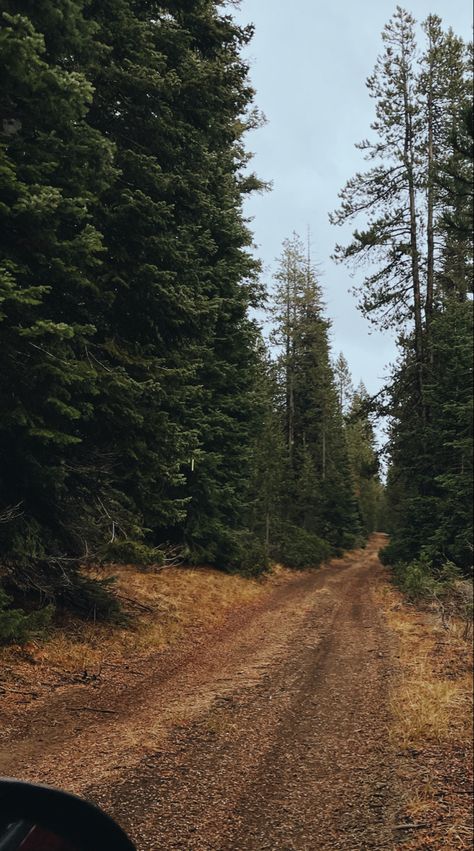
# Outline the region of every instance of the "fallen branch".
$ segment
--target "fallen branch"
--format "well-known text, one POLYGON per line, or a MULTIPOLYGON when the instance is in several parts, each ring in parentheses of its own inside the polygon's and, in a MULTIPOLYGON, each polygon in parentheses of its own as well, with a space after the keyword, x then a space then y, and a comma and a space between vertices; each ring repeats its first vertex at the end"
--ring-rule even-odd
POLYGON ((107 709, 89 707, 65 707, 70 711, 87 711, 108 714, 119 714, 118 711, 107 709))
POLYGON ((127 663, 124 662, 120 664, 116 664, 107 662, 103 662, 103 666, 107 666, 129 673, 139 676, 144 676, 143 671, 136 670, 129 667, 127 663))
POLYGON ((157 609, 144 604, 134 599, 122 594, 116 594, 115 596, 119 599, 132 605, 148 613, 153 613, 157 611, 157 609))
POLYGON ((37 697, 40 693, 36 691, 30 691, 12 688, 2 686, 1 685, 0 690, 3 693, 15 693, 37 697))
POLYGON ((23 514, 22 507, 21 509, 22 504, 21 502, 16 505, 7 507, 0 512, 0 523, 6 523, 11 522, 16 519, 23 514))

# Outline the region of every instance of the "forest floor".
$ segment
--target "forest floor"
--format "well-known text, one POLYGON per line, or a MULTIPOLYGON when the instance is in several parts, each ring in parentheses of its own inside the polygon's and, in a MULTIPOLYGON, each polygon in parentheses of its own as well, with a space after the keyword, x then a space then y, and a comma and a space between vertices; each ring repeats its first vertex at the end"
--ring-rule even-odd
POLYGON ((468 695, 469 652, 463 637, 445 633, 433 613, 408 606, 392 586, 376 555, 383 537, 374 535, 367 547, 305 574, 280 571, 264 583, 217 577, 210 571, 182 571, 138 580, 130 570, 122 587, 150 622, 131 635, 101 632, 88 649, 85 635, 62 642, 58 635, 49 645, 2 651, 0 773, 57 785, 91 798, 116 818, 135 840, 138 850, 179 849, 183 851, 309 851, 379 849, 451 851, 470 847, 468 695), (192 589, 173 617, 165 590, 192 589), (163 632, 152 633, 150 623, 160 619, 154 607, 153 587, 161 588, 163 632), (209 610, 206 616, 192 618, 204 599, 209 610))

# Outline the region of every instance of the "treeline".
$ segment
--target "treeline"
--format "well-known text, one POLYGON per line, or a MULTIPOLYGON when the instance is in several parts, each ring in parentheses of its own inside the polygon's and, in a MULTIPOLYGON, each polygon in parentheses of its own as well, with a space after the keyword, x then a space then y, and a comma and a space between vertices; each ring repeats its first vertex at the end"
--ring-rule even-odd
POLYGON ((396 564, 407 582, 423 582, 423 577, 469 573, 472 563, 472 382, 473 168, 472 45, 466 45, 433 14, 422 24, 423 44, 417 44, 417 27, 412 15, 399 7, 383 33, 383 51, 367 84, 375 105, 374 138, 360 144, 372 166, 351 179, 341 193, 342 205, 332 220, 342 223, 356 219, 361 223, 348 246, 337 248, 337 258, 362 265, 367 275, 360 289, 362 311, 381 327, 397 330, 400 354, 384 398, 376 400, 380 412, 389 416, 387 516, 391 542, 383 554, 386 561, 396 564))
POLYGON ((256 575, 275 557, 302 567, 361 539, 375 522, 363 492, 377 471, 369 421, 359 430, 345 422, 330 363, 328 329, 313 268, 302 259, 296 242, 286 245, 276 305, 276 333, 284 348, 272 363, 250 311, 264 299, 242 206, 246 194, 262 186, 248 170, 243 134, 259 120, 241 53, 253 30, 237 26, 220 1, 3 0, 0 22, 0 540, 4 636, 18 634, 29 626, 20 609, 12 609, 7 592, 28 608, 54 602, 95 618, 117 615, 117 606, 104 584, 89 581, 79 568, 84 562, 203 562, 256 575), (358 462, 360 440, 369 459, 367 468, 358 462))
POLYGON ((363 385, 354 392, 348 366, 342 354, 332 363, 329 340, 330 322, 326 317, 321 288, 310 254, 295 235, 284 243, 270 306, 273 323, 271 342, 277 355, 269 365, 273 410, 268 417, 270 434, 263 433, 263 445, 259 452, 266 470, 273 469, 277 481, 262 480, 257 491, 265 501, 261 515, 266 517, 267 530, 273 528, 276 542, 281 544, 274 555, 286 564, 298 566, 315 563, 330 554, 360 543, 377 528, 379 507, 383 489, 378 477, 378 463, 372 426, 364 403, 367 393, 363 385))

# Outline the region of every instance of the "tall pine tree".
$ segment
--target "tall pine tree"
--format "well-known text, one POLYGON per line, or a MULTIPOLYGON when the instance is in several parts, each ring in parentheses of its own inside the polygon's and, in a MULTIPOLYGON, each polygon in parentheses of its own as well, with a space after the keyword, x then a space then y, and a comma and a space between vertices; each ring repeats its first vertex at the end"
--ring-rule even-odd
POLYGON ((331 361, 328 338, 330 323, 325 317, 321 290, 315 268, 297 235, 285 242, 280 260, 273 309, 276 325, 273 339, 281 348, 279 363, 284 399, 284 416, 289 468, 289 480, 287 484, 286 519, 293 525, 319 537, 336 549, 351 546, 359 531, 345 438, 343 419, 331 361))
MULTIPOLYGON (((96 370, 86 351, 97 330, 90 305, 102 302, 98 279, 103 261, 103 239, 94 217, 95 205, 115 178, 112 143, 87 122, 94 91, 83 67, 102 51, 96 41, 96 26, 84 20, 83 3, 70 0, 58 4, 46 1, 35 3, 6 1, 3 7, 0 35, 2 127, 0 131, 0 171, 2 186, 0 210, 1 375, 0 380, 0 502, 5 511, 17 507, 2 526, 2 546, 6 559, 15 566, 16 582, 35 585, 48 594, 57 586, 65 592, 72 580, 67 571, 55 569, 56 559, 81 553, 91 528, 81 472, 73 473, 75 455, 84 440, 98 390, 96 370)), ((94 473, 92 487, 98 482, 94 473)))
POLYGON ((468 188, 472 165, 472 145, 469 141, 469 94, 471 77, 468 48, 432 14, 423 24, 425 43, 421 51, 417 45, 415 20, 399 7, 383 33, 384 51, 367 86, 376 103, 375 140, 361 145, 375 165, 364 174, 356 174, 341 193, 342 206, 332 220, 339 223, 359 217, 365 218, 362 231, 355 230, 351 245, 337 248, 338 259, 371 261, 375 264, 361 287, 363 312, 375 316, 383 328, 392 325, 398 332, 401 357, 393 372, 389 406, 391 464, 388 480, 388 502, 391 513, 392 540, 386 557, 407 562, 423 553, 434 568, 449 558, 466 570, 470 524, 461 506, 472 483, 472 465, 467 448, 472 433, 469 354, 470 305, 466 304, 466 294, 472 287, 472 242, 466 227, 473 195, 468 188))

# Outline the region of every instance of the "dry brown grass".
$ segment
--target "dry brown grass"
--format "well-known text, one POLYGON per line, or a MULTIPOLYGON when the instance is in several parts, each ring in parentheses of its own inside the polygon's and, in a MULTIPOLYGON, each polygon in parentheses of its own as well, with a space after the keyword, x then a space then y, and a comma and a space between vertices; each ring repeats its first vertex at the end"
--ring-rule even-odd
POLYGON ((390 735, 393 746, 399 757, 398 770, 402 808, 400 822, 410 821, 421 828, 410 832, 398 847, 411 851, 460 851, 472 847, 472 820, 470 788, 472 729, 472 646, 466 640, 465 622, 460 618, 452 617, 446 626, 437 610, 424 610, 408 604, 391 583, 387 574, 373 590, 397 641, 399 657, 398 675, 393 682, 391 698, 392 720, 390 735))
POLYGON ((407 605, 401 594, 386 581, 379 584, 375 591, 389 624, 399 640, 400 662, 400 672, 391 699, 393 726, 391 733, 394 742, 402 748, 417 747, 429 742, 441 742, 468 741, 471 729, 472 707, 472 666, 468 646, 463 638, 464 624, 455 622, 449 630, 443 629, 436 614, 407 605))
MULTIPOLYGON (((117 566, 113 568, 98 570, 89 574, 101 578, 111 575, 117 576, 116 591, 130 617, 129 624, 125 627, 103 624, 84 623, 69 617, 55 629, 46 642, 31 642, 21 651, 29 661, 44 669, 53 669, 69 674, 99 675, 104 664, 112 664, 144 657, 175 642, 191 627, 211 627, 219 624, 231 608, 250 603, 268 592, 288 572, 278 567, 268 579, 256 581, 229 575, 207 568, 170 568, 157 573, 142 571, 132 566, 117 566)), ((0 652, 0 660, 7 664, 18 663, 19 648, 2 648, 0 652)))
POLYGON ((457 741, 461 738, 468 727, 470 677, 465 677, 456 681, 434 678, 433 668, 428 659, 421 659, 416 662, 397 690, 392 703, 392 710, 395 721, 394 734, 399 744, 405 748, 414 747, 428 741, 443 742, 450 740, 457 741))

